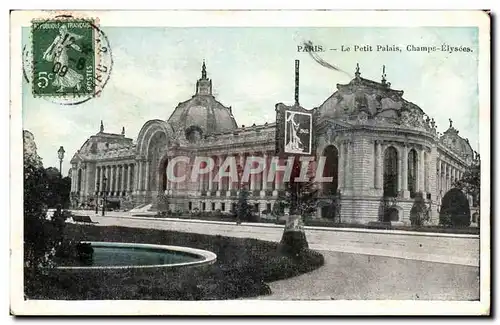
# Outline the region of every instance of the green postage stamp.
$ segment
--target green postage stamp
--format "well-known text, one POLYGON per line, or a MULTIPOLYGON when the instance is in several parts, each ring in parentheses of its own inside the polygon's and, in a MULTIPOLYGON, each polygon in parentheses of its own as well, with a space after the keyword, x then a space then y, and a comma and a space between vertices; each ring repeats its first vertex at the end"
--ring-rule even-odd
POLYGON ((80 96, 91 95, 95 93, 95 81, 94 83, 96 64, 95 37, 95 29, 92 19, 67 19, 36 20, 32 22, 33 80, 33 94, 39 96, 80 96))

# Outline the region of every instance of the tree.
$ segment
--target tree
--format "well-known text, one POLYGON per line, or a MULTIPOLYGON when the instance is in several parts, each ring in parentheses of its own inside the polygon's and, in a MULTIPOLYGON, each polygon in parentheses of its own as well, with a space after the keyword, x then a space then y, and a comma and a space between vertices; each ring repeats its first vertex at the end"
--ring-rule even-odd
POLYGON ((445 194, 442 200, 442 203, 440 211, 440 224, 445 226, 462 227, 466 227, 470 226, 470 220, 471 216, 470 213, 469 202, 464 194, 461 190, 457 188, 453 188, 445 194))
POLYGON ((301 166, 300 162, 296 160, 292 170, 290 181, 285 184, 285 204, 289 209, 290 215, 299 215, 304 218, 308 218, 316 211, 318 198, 317 199, 318 190, 317 185, 312 180, 312 168, 308 169, 307 175, 308 181, 303 182, 295 181, 295 177, 299 177, 301 166))
POLYGON ((53 167, 50 167, 45 170, 47 175, 48 183, 48 193, 47 204, 49 208, 54 208, 60 205, 64 208, 68 208, 70 201, 71 181, 71 177, 62 177, 58 169, 53 167))
POLYGON ((453 186, 461 190, 467 195, 472 196, 473 200, 473 206, 480 206, 480 161, 476 160, 464 173, 461 179, 454 182, 453 186))
POLYGON ((246 187, 242 186, 242 187, 239 192, 238 203, 237 202, 236 213, 236 217, 238 221, 251 221, 252 219, 252 211, 253 209, 248 203, 249 192, 246 187))
POLYGON ((53 265, 53 259, 57 248, 61 245, 63 233, 62 229, 64 225, 61 221, 61 219, 56 216, 49 220, 47 218, 47 209, 51 194, 50 189, 50 179, 47 174, 47 172, 43 167, 40 157, 36 153, 36 147, 32 134, 24 131, 24 153, 23 157, 24 187, 24 229, 23 236, 24 264, 26 285, 30 285, 42 270, 53 265))

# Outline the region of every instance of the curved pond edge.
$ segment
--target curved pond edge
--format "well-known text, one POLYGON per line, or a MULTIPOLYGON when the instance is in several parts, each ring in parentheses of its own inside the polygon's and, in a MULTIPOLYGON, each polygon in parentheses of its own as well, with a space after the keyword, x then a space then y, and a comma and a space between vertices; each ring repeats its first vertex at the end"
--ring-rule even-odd
POLYGON ((202 260, 189 262, 169 264, 143 265, 112 266, 57 266, 56 269, 65 270, 101 270, 134 269, 156 269, 154 268, 170 269, 192 267, 214 264, 218 256, 214 253, 209 251, 187 247, 138 243, 108 242, 83 241, 80 243, 87 243, 98 246, 114 247, 148 249, 171 251, 178 252, 189 255, 194 255, 202 257, 202 260))

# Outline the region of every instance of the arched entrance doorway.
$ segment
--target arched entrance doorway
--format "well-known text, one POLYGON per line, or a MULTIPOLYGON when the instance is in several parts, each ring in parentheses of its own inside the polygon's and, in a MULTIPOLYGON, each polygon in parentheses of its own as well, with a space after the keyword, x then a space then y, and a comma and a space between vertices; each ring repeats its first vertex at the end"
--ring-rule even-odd
POLYGON ((323 150, 323 155, 326 159, 325 166, 323 172, 323 177, 332 177, 332 182, 323 183, 323 194, 329 195, 336 195, 338 188, 338 161, 339 157, 338 150, 334 145, 329 145, 323 150))
POLYGON ((158 189, 160 193, 164 193, 167 189, 167 182, 168 182, 166 170, 167 170, 168 160, 166 156, 165 156, 160 160, 157 171, 159 183, 158 185, 158 189))
POLYGON ((167 140, 166 136, 164 132, 156 132, 152 137, 149 142, 147 153, 147 161, 149 173, 146 176, 147 180, 146 185, 147 183, 146 192, 156 192, 162 188, 163 184, 163 174, 165 174, 165 170, 160 174, 159 166, 161 161, 166 160, 162 158, 164 157, 167 144, 167 140))
POLYGON ((469 203, 465 194, 461 190, 457 188, 453 188, 448 191, 444 196, 441 203, 440 214, 440 223, 444 225, 460 226, 470 226, 471 216, 470 210, 469 203))

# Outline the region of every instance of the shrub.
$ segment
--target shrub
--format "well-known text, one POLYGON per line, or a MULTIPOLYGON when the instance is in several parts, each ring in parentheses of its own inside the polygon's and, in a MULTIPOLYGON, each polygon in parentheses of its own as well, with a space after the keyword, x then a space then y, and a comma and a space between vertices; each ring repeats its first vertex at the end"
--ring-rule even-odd
POLYGON ((418 191, 415 195, 414 203, 410 211, 410 219, 412 226, 416 226, 418 227, 422 226, 425 222, 429 221, 430 215, 429 210, 426 204, 422 193, 418 191))
POLYGON ((253 218, 252 209, 252 208, 248 203, 249 192, 246 188, 242 188, 239 193, 239 195, 237 205, 236 214, 237 220, 248 221, 249 221, 253 218))
POLYGON ((466 197, 462 191, 458 189, 454 188, 447 192, 447 193, 443 198, 440 213, 440 224, 445 226, 462 227, 466 227, 470 226, 470 212, 469 203, 466 197))

